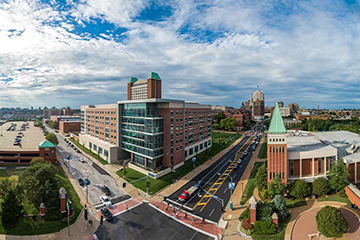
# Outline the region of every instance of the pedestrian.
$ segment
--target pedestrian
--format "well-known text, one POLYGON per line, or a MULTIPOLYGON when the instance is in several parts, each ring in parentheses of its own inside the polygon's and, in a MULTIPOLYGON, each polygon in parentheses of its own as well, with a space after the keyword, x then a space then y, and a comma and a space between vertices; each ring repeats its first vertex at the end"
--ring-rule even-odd
POLYGON ((126 211, 128 211, 128 208, 129 210, 127 203, 126 205, 126 211))
POLYGON ((202 223, 205 223, 205 219, 206 218, 202 217, 202 223))
POLYGON ((169 203, 167 203, 166 210, 167 211, 168 211, 169 203))
POLYGON ((187 212, 185 212, 185 214, 184 218, 187 219, 187 212))
POLYGON ((192 223, 196 222, 195 221, 195 217, 192 217, 192 223))
POLYGON ((172 213, 173 216, 175 213, 175 208, 173 208, 172 213))
POLYGON ((179 218, 179 212, 180 211, 176 212, 176 218, 179 218))

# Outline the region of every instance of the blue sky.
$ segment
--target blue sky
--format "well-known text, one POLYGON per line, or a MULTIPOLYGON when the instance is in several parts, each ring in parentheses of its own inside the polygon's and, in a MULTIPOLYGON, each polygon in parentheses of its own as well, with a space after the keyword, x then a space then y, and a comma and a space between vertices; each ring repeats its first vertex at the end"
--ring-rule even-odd
POLYGON ((163 80, 163 97, 217 105, 228 105, 239 107, 259 85, 261 90, 265 92, 266 105, 272 105, 279 100, 287 103, 298 102, 301 107, 310 108, 319 106, 323 108, 360 108, 360 14, 360 0, 318 0, 314 1, 262 0, 106 0, 45 0, 0 0, 0 107, 19 106, 70 106, 76 108, 85 104, 104 104, 126 99, 126 83, 130 77, 146 78, 151 71, 157 72, 163 80))

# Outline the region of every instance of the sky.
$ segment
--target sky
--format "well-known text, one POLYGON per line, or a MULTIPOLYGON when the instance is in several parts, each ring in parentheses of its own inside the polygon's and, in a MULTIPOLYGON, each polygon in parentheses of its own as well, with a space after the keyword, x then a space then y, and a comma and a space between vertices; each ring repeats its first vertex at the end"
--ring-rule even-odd
POLYGON ((258 87, 265 93, 265 105, 273 106, 278 99, 287 104, 295 102, 306 108, 360 108, 360 0, 293 0, 98 0, 0 0, 0 107, 70 106, 78 109, 80 105, 113 103, 126 99, 128 81, 131 76, 146 80, 151 71, 158 73, 162 80, 163 98, 178 99, 207 104, 240 107, 258 87))

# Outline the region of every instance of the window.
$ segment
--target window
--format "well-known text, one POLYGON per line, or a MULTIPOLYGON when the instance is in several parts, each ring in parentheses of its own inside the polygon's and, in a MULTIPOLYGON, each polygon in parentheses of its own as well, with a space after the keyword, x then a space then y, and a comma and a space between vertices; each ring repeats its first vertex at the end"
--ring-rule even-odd
POLYGON ((104 155, 106 158, 107 160, 108 158, 108 150, 104 149, 104 155))
POLYGON ((190 148, 189 151, 189 155, 192 155, 193 153, 193 148, 190 148))
POLYGON ((93 144, 93 148, 96 152, 97 150, 97 145, 95 144, 93 144))
POLYGON ((195 151, 197 154, 198 150, 198 146, 195 146, 195 151))
POLYGON ((103 150, 100 146, 99 149, 99 154, 102 154, 103 150))
POLYGON ((322 158, 318 158, 318 173, 322 173, 322 158))
POLYGON ((294 174, 294 161, 290 161, 290 176, 293 176, 294 174))
POLYGON ((89 148, 92 149, 92 144, 93 143, 89 142, 89 148))

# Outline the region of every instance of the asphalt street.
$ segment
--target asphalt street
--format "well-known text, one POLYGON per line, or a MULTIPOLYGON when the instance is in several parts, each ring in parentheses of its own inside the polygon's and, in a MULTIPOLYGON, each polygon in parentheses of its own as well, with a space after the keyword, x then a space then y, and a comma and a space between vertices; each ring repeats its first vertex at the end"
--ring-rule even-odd
POLYGON ((252 156, 252 151, 245 158, 241 166, 237 170, 233 169, 225 180, 214 194, 222 200, 220 200, 213 198, 210 199, 206 205, 196 205, 206 193, 227 169, 231 164, 235 157, 236 152, 250 139, 250 135, 247 136, 222 157, 209 167, 200 173, 179 189, 167 198, 171 200, 166 200, 169 204, 181 207, 185 210, 191 212, 191 213, 216 223, 220 220, 222 213, 222 201, 224 202, 224 206, 226 206, 230 199, 231 194, 231 190, 229 190, 229 183, 231 182, 231 178, 236 187, 244 172, 252 156), (200 180, 205 183, 204 190, 200 190, 187 201, 183 203, 178 200, 179 195, 185 190, 196 184, 200 180))
POLYGON ((101 225, 95 233, 99 240, 115 240, 119 239, 126 240, 168 240, 209 240, 214 238, 197 231, 178 222, 150 206, 146 203, 142 203, 142 204, 130 210, 115 217, 112 222, 104 221, 103 225, 101 225))
MULTIPOLYGON (((123 201, 130 198, 130 197, 122 188, 117 185, 115 180, 104 170, 95 163, 89 160, 83 155, 80 153, 78 153, 63 140, 65 139, 60 133, 55 133, 59 141, 57 148, 58 153, 61 158, 59 161, 63 160, 66 166, 67 166, 69 171, 76 179, 80 178, 85 179, 89 176, 90 184, 88 187, 88 200, 91 205, 101 207, 100 196, 104 195, 104 193, 100 186, 106 185, 110 189, 111 193, 109 197, 113 204, 123 201), (87 159, 87 163, 83 163, 74 159, 79 159, 83 158, 87 159), (66 160, 69 153, 71 156, 71 161, 66 160)), ((81 186, 83 192, 86 197, 86 186, 81 186)), ((47 128, 47 132, 53 132, 51 129, 47 128)))

